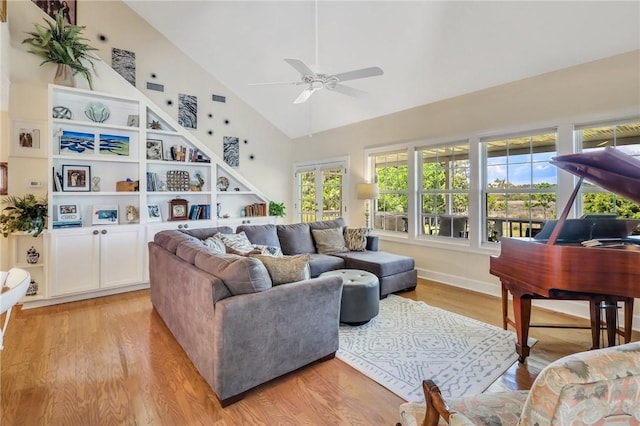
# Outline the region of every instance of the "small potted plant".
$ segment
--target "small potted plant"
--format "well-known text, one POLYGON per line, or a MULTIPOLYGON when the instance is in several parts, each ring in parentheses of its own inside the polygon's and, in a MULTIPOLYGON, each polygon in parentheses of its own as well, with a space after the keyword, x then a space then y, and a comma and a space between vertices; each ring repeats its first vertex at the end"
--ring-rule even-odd
POLYGON ((55 21, 51 22, 48 18, 43 18, 47 25, 46 27, 34 23, 35 31, 26 33, 31 36, 22 41, 32 47, 28 51, 44 59, 41 64, 50 63, 58 64, 54 83, 73 87, 73 75, 80 73, 86 78, 91 89, 93 89, 91 71, 95 71, 94 58, 90 52, 98 49, 85 44, 86 38, 81 37, 81 33, 87 27, 74 25, 65 25, 62 12, 58 12, 55 21), (90 63, 91 69, 86 63, 90 63))
POLYGON ((285 217, 286 213, 285 203, 278 203, 273 201, 269 201, 269 216, 285 217))
POLYGON ((22 197, 11 196, 4 198, 3 203, 7 204, 0 214, 0 231, 5 238, 11 233, 19 231, 33 233, 34 238, 42 233, 45 227, 48 210, 47 201, 45 197, 38 199, 32 194, 28 194, 22 197))

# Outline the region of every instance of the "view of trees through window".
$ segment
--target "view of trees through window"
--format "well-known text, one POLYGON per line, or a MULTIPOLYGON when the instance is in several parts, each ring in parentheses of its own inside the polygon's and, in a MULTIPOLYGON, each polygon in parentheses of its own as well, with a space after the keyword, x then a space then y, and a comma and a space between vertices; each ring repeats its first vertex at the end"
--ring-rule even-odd
POLYGON ((532 135, 494 139, 484 141, 484 157, 486 161, 484 194, 485 206, 485 221, 486 241, 498 241, 501 236, 519 237, 524 236, 533 236, 540 231, 545 221, 556 217, 557 169, 548 162, 556 153, 556 131, 550 131, 532 135))
MULTIPOLYGON (((595 126, 576 129, 576 141, 583 152, 602 150, 607 146, 612 146, 625 153, 640 159, 640 121, 622 124, 595 126)), ((583 214, 594 213, 613 213, 619 217, 640 219, 640 205, 617 195, 603 190, 595 185, 585 182, 583 186, 581 200, 583 214)))
POLYGON ((330 220, 338 218, 342 215, 343 196, 343 178, 344 166, 329 166, 325 167, 317 167, 310 170, 298 171, 298 193, 300 209, 300 222, 310 222, 318 220, 330 220), (320 191, 316 190, 320 184, 320 191))
POLYGON ((427 235, 436 235, 457 238, 468 238, 469 193, 470 181, 469 158, 469 146, 468 142, 453 145, 425 148, 420 151, 422 170, 420 195, 422 226, 419 231, 427 235))
POLYGON ((379 193, 374 216, 373 224, 375 229, 387 230, 403 232, 408 232, 408 167, 407 160, 408 156, 407 151, 380 154, 373 156, 375 175, 378 184, 379 193))

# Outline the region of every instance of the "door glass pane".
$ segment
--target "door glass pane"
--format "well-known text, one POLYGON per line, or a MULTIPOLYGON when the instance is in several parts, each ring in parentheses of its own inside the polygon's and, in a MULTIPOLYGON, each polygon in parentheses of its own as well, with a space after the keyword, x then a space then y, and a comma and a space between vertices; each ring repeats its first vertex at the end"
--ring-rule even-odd
POLYGON ((330 169, 322 170, 322 213, 321 220, 330 220, 335 219, 341 216, 342 208, 342 183, 343 179, 342 168, 334 168, 330 169))
POLYGON ((316 173, 314 171, 299 172, 299 191, 300 219, 299 217, 300 222, 312 222, 316 220, 316 188, 315 179, 316 173))

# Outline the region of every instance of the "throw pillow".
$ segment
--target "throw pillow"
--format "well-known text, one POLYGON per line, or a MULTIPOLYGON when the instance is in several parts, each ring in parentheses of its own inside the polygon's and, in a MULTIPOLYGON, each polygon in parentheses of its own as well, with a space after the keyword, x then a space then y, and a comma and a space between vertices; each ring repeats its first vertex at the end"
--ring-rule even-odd
POLYGON ((350 228, 346 227, 344 232, 345 246, 351 251, 366 251, 367 237, 372 229, 368 228, 350 228))
POLYGON ((309 254, 302 254, 298 255, 277 257, 261 255, 251 255, 263 262, 268 272, 273 285, 278 285, 293 282, 305 280, 310 278, 309 254))
POLYGON ((282 257, 283 255, 281 248, 276 246, 266 245, 255 244, 253 245, 254 249, 259 250, 259 254, 265 255, 267 256, 282 257))
POLYGON ((320 229, 312 229, 312 232, 316 247, 318 253, 328 254, 348 251, 343 234, 343 227, 338 228, 320 229))
POLYGON ((214 234, 216 235, 206 238, 203 242, 203 244, 216 254, 222 254, 226 253, 226 249, 224 244, 221 239, 217 235, 219 234, 214 234))
POLYGON ((246 254, 254 251, 254 247, 247 237, 245 233, 242 231, 236 234, 224 234, 218 233, 214 235, 219 237, 227 248, 227 252, 238 254, 246 254))

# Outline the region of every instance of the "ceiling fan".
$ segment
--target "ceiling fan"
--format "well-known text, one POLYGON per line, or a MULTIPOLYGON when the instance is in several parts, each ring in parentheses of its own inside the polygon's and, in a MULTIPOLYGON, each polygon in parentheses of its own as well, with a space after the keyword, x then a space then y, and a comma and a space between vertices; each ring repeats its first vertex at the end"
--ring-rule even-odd
POLYGON ((257 83, 251 85, 304 85, 305 87, 298 97, 294 100, 294 104, 304 103, 310 98, 313 93, 321 89, 325 89, 337 92, 354 97, 358 97, 366 92, 341 84, 341 82, 364 78, 382 75, 384 71, 378 67, 370 67, 331 75, 315 72, 301 60, 293 58, 285 58, 284 60, 301 74, 301 79, 298 81, 266 83, 257 83))
MULTIPOLYGON (((293 103, 298 104, 306 102, 311 96, 315 92, 322 89, 330 90, 354 97, 357 97, 366 93, 364 91, 340 84, 343 82, 358 79, 383 75, 383 70, 379 67, 371 67, 330 75, 314 71, 300 59, 290 58, 283 59, 301 74, 300 81, 264 83, 255 83, 249 85, 305 85, 304 89, 293 103)), ((318 64, 318 1, 315 0, 315 63, 318 64)))

